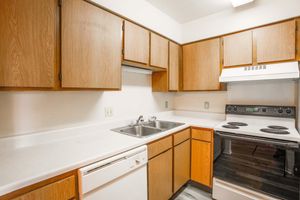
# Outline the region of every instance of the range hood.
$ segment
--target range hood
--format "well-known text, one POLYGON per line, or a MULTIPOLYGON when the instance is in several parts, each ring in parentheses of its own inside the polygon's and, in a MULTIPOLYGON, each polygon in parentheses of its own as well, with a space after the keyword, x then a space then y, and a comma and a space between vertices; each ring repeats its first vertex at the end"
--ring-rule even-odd
POLYGON ((264 65, 251 66, 239 67, 229 68, 225 68, 223 69, 220 77, 219 76, 219 81, 224 83, 229 82, 249 81, 262 80, 286 79, 298 79, 299 77, 299 63, 297 62, 288 62, 284 63, 280 63, 264 65))

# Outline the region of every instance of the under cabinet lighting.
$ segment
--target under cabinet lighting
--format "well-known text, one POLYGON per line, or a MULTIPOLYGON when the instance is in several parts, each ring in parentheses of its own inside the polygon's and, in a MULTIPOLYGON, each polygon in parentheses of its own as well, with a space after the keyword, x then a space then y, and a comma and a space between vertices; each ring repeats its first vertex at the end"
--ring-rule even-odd
POLYGON ((247 4, 254 1, 255 0, 231 0, 231 2, 233 6, 233 7, 237 7, 242 5, 247 4))

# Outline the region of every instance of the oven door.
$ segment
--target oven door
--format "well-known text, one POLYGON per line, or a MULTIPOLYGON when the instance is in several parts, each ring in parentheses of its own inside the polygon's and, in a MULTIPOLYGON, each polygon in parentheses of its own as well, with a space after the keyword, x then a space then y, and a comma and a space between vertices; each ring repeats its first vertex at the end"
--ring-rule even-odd
POLYGON ((213 194, 213 198, 220 200, 224 199, 224 195, 228 195, 234 199, 248 199, 278 199, 299 200, 299 183, 300 179, 295 174, 295 166, 299 166, 295 162, 295 156, 297 151, 299 151, 299 144, 286 141, 241 135, 223 132, 215 132, 215 150, 214 171, 213 194))

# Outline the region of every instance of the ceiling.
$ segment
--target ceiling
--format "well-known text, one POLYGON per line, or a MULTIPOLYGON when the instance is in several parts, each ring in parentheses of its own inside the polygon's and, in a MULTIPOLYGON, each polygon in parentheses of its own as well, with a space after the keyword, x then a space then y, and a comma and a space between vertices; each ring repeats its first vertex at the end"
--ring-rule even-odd
POLYGON ((205 16, 224 10, 232 7, 230 0, 145 0, 147 1, 160 10, 168 15, 175 20, 180 23, 185 23, 196 19, 205 16))

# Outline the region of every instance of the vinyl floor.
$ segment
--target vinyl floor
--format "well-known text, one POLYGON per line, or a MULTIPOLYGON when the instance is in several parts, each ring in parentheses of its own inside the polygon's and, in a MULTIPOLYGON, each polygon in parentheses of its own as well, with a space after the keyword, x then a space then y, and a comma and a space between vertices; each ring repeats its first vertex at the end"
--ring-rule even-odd
POLYGON ((174 199, 177 200, 212 200, 211 195, 211 194, 201 190, 200 189, 195 187, 191 185, 189 185, 174 199))

